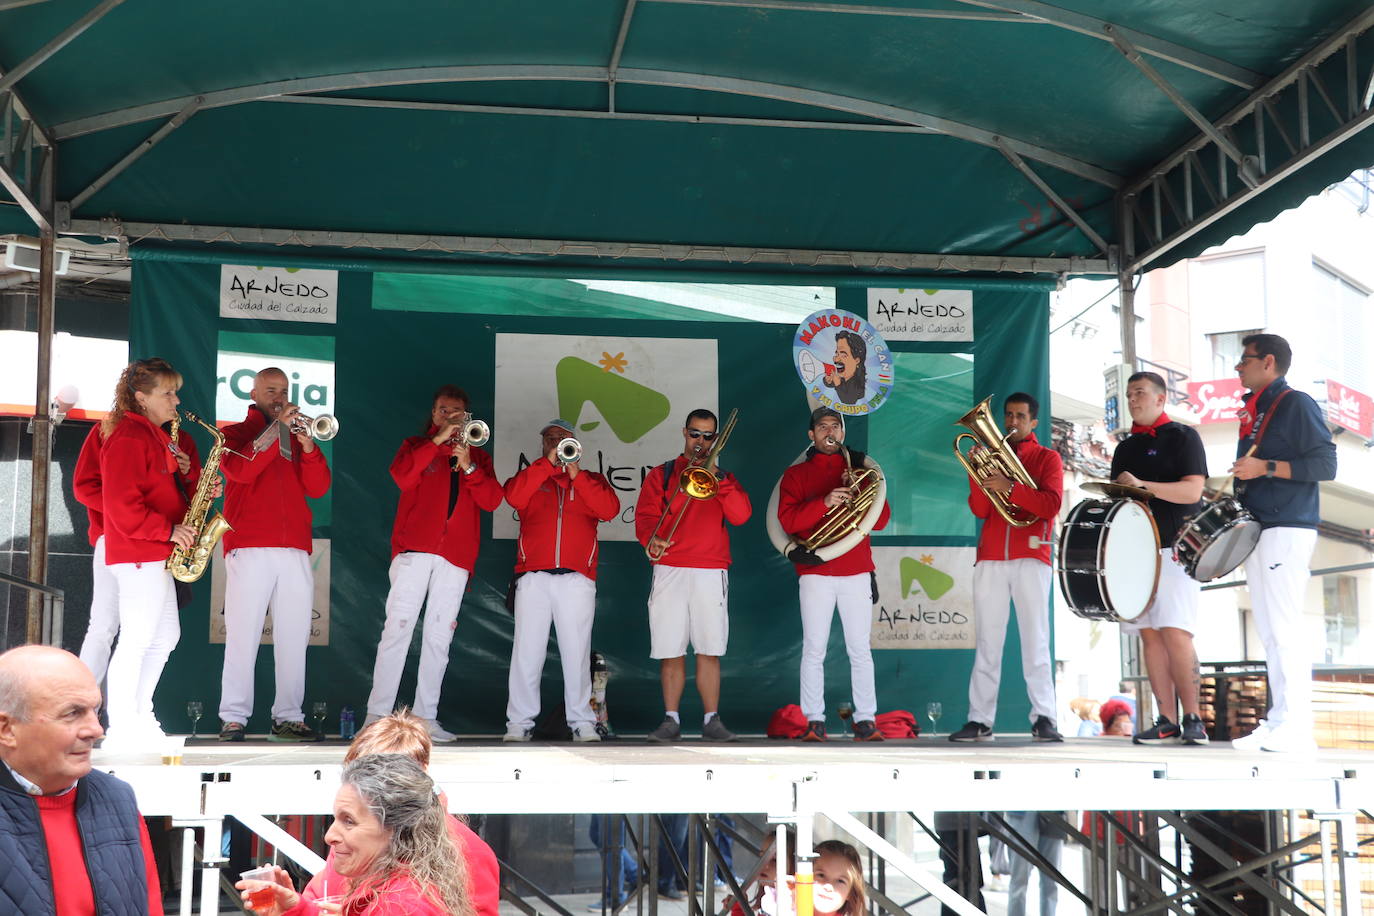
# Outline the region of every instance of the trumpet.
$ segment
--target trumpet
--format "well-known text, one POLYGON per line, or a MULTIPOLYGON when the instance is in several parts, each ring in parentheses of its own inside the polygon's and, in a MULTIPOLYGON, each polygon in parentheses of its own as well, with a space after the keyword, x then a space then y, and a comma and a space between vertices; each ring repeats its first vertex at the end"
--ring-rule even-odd
POLYGON ((470 419, 447 440, 446 444, 455 445, 464 442, 470 447, 479 447, 487 443, 490 438, 490 426, 480 419, 470 419))
MULTIPOLYGON (((992 399, 990 395, 955 422, 969 429, 971 433, 962 433, 953 440, 953 449, 955 455, 975 483, 982 487, 983 481, 996 473, 1033 490, 1038 488, 1008 442, 1010 434, 1004 434, 993 419, 989 404, 992 399), (966 437, 974 442, 967 455, 962 451, 960 444, 966 437)), ((1035 516, 1011 502, 1008 496, 984 489, 994 509, 1009 524, 1015 527, 1026 527, 1036 522, 1035 516)))
MULTIPOLYGON (((689 499, 677 514, 671 527, 662 539, 670 542, 693 500, 706 500, 714 498, 718 494, 720 480, 716 467, 717 458, 727 441, 736 423, 738 408, 732 410, 720 434, 702 462, 698 465, 695 459, 680 473, 678 491, 687 495, 689 499)), ((660 532, 668 516, 666 505, 665 510, 649 539, 651 545, 654 539, 660 537, 660 532)), ((666 553, 666 548, 655 554, 650 546, 646 545, 645 552, 650 562, 658 562, 666 553)))
POLYGON ((333 415, 321 415, 314 418, 297 412, 292 418, 289 427, 292 434, 308 433, 314 440, 325 441, 333 439, 337 435, 339 428, 339 423, 333 415))
POLYGON ((555 451, 557 462, 562 467, 579 461, 583 452, 582 444, 575 438, 568 437, 561 440, 558 444, 555 451))

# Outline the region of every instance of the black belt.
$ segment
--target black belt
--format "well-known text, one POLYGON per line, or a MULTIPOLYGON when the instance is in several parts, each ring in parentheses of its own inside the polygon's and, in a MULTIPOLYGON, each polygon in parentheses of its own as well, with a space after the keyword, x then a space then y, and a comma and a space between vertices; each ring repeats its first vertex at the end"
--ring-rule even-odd
POLYGON ((576 571, 572 569, 566 568, 560 568, 533 570, 529 570, 529 572, 543 572, 554 575, 563 575, 573 573, 576 571))

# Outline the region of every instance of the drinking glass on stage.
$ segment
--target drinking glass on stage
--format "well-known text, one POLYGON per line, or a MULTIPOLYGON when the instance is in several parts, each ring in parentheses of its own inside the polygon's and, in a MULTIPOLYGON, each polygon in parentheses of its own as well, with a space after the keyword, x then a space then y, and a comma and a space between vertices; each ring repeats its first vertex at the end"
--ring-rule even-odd
POLYGON ((317 735, 324 736, 324 723, 328 714, 328 704, 324 701, 317 701, 312 704, 312 718, 315 724, 315 730, 317 735))
POLYGON ((193 740, 197 736, 198 722, 203 716, 204 711, 202 702, 197 700, 192 700, 187 703, 187 714, 192 722, 192 731, 190 736, 193 740))
POLYGON ((927 704, 926 713, 932 724, 932 730, 931 735, 934 736, 938 734, 938 720, 942 715, 942 702, 931 702, 927 704))
POLYGON ((843 734, 849 735, 849 723, 854 711, 854 707, 851 701, 845 701, 840 704, 837 709, 837 713, 842 721, 842 726, 843 734))

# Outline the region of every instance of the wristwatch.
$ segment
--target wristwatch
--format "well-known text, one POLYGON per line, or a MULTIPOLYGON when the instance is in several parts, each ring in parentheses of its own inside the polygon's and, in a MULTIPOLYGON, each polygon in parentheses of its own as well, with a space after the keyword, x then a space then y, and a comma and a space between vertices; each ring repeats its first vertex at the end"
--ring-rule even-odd
POLYGON ((471 464, 463 470, 464 476, 468 476, 475 472, 476 468, 476 464, 471 464))
POLYGON ((1277 471, 1277 462, 1274 460, 1266 460, 1266 469, 1265 476, 1269 478, 1274 477, 1277 471))

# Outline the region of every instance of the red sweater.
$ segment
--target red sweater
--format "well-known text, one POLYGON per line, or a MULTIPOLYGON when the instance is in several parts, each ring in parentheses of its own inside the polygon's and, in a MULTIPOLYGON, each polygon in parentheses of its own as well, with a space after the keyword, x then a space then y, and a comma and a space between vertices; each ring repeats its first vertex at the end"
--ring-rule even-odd
POLYGON ((292 460, 288 461, 281 457, 277 443, 248 461, 234 454, 252 455, 252 443, 266 427, 267 416, 254 405, 244 421, 224 428, 226 451, 222 464, 226 485, 224 516, 234 529, 223 537, 224 552, 239 548, 252 547, 298 548, 310 554, 312 549, 311 512, 305 498, 319 498, 328 491, 331 481, 329 467, 319 446, 307 454, 295 437, 291 437, 292 460))
MULTIPOLYGON (((173 548, 170 537, 173 526, 182 522, 188 505, 182 486, 189 493, 194 481, 179 476, 179 470, 168 435, 140 413, 126 413, 100 448, 100 483, 105 528, 107 565, 166 561, 173 548)), ((198 476, 199 465, 191 452, 193 475, 198 476)), ((182 435, 183 443, 190 438, 182 435)))
MULTIPOLYGON (((91 429, 80 451, 73 475, 73 494, 86 507, 88 515, 88 540, 93 547, 104 532, 103 499, 100 464, 102 447, 101 424, 97 422, 91 429)), ((194 441, 183 428, 179 435, 179 445, 187 454, 190 461, 188 472, 182 479, 188 494, 193 492, 200 475, 201 467, 197 448, 194 441)))
MULTIPOLYGON (((41 818, 51 871, 56 916, 94 916, 95 905, 90 877, 86 869, 84 846, 74 812, 79 790, 73 790, 62 795, 34 797, 41 818)), ((160 882, 145 822, 139 818, 139 830, 148 890, 148 911, 151 916, 163 916, 160 882)))
MULTIPOLYGON (((827 511, 823 498, 830 492, 841 485, 846 463, 843 453, 827 455, 813 449, 808 459, 785 470, 779 485, 778 517, 784 531, 791 536, 805 536, 817 527, 827 511)), ((798 575, 846 576, 874 571, 869 537, 865 537, 850 551, 830 561, 817 565, 794 564, 798 575)), ((885 527, 890 517, 890 507, 885 502, 873 530, 879 530, 885 527)))
MULTIPOLYGON (((450 835, 467 865, 469 895, 477 916, 498 916, 500 897, 500 884, 499 865, 493 850, 462 821, 450 815, 447 821, 450 835)), ((331 848, 324 868, 312 878, 302 894, 303 905, 325 895, 326 888, 332 894, 344 893, 349 886, 348 880, 334 869, 334 856, 331 848)), ((293 909, 293 913, 307 913, 313 911, 307 908, 303 910, 293 909)))
POLYGON ((969 479, 970 491, 968 503, 975 516, 985 520, 980 537, 976 557, 977 561, 1032 558, 1051 565, 1051 545, 1054 521, 1062 504, 1063 488, 1063 468, 1061 456, 1055 451, 1040 445, 1032 432, 1015 447, 1016 455, 1036 484, 1037 489, 1032 490, 1017 482, 1011 490, 1010 501, 1038 517, 1035 523, 1025 527, 1012 527, 996 511, 984 490, 969 479))
POLYGON ((729 568, 731 561, 727 524, 739 526, 747 522, 752 514, 751 500, 732 474, 721 473, 718 493, 713 499, 697 500, 679 492, 678 478, 687 465, 687 457, 680 455, 674 461, 668 492, 664 492, 663 465, 656 466, 646 477, 639 495, 635 511, 635 534, 641 545, 646 546, 664 514, 665 502, 669 504, 668 516, 659 535, 664 537, 676 522, 677 527, 672 539, 673 544, 659 565, 675 567, 719 569, 729 568))
POLYGON ((472 572, 479 552, 479 511, 491 512, 500 506, 505 493, 495 476, 491 458, 480 448, 469 449, 475 470, 466 475, 455 475, 451 469, 451 454, 448 446, 435 446, 431 437, 437 433, 437 427, 431 426, 429 434, 405 439, 393 460, 390 471, 401 492, 391 540, 391 557, 405 551, 416 551, 438 555, 454 565, 472 572), (451 480, 462 477, 452 515, 448 515, 451 480))
POLYGON ((562 568, 571 569, 595 580, 598 553, 597 528, 599 522, 612 520, 621 511, 618 496, 603 475, 582 469, 574 480, 563 468, 555 466, 542 456, 505 483, 505 499, 521 516, 515 571, 519 573, 562 568))

